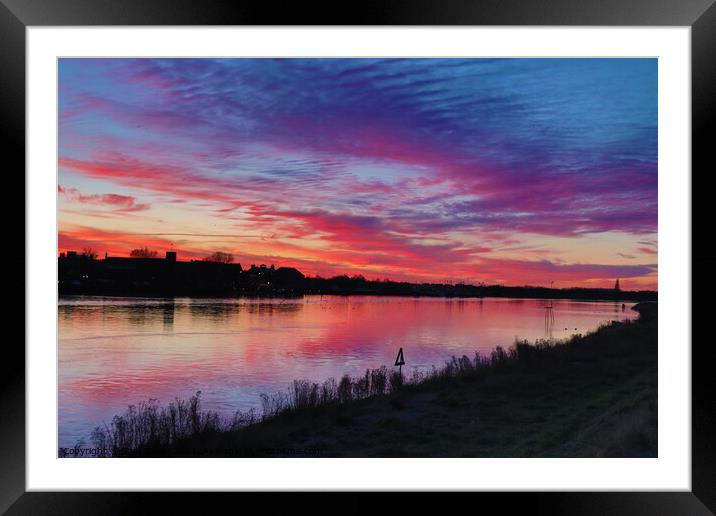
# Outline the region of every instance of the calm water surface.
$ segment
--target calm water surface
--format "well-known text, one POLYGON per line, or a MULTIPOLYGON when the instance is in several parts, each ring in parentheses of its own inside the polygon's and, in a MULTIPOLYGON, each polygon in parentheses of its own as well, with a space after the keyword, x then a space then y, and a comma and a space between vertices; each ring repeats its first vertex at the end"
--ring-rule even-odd
MULTIPOLYGON (((97 425, 124 411, 127 405, 154 398, 166 403, 177 397, 186 398, 201 389, 203 406, 229 416, 239 409, 260 408, 260 393, 272 393, 287 388, 294 379, 302 378, 319 381, 348 374, 356 377, 367 369, 392 364, 399 347, 403 347, 406 361, 405 372, 442 364, 453 355, 474 355, 475 351, 488 352, 500 345, 508 348, 516 338, 533 340, 550 336, 545 327, 545 300, 491 298, 485 299, 449 299, 357 296, 353 297, 308 296, 294 300, 200 299, 156 299, 84 297, 62 298, 59 303, 59 446, 73 446, 97 425)), ((553 301, 555 322, 551 334, 556 339, 592 330, 607 321, 636 318, 629 302, 623 311, 621 303, 566 301, 553 301)))

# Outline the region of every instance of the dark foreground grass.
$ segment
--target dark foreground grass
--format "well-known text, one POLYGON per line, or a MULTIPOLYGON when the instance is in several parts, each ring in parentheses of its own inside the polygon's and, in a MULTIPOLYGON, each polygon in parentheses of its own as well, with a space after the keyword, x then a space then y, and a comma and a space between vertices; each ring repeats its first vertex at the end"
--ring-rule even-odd
POLYGON ((262 412, 239 412, 229 421, 201 408, 199 392, 187 402, 178 400, 163 408, 154 400, 133 407, 107 425, 94 430, 93 445, 115 456, 210 456, 214 457, 251 456, 390 457, 400 456, 449 457, 657 457, 657 329, 656 304, 637 304, 641 315, 638 321, 612 323, 584 336, 575 336, 565 342, 518 342, 508 349, 497 348, 490 356, 454 357, 441 368, 405 379, 383 367, 356 378, 331 379, 321 384, 298 380, 288 392, 262 397, 262 412))

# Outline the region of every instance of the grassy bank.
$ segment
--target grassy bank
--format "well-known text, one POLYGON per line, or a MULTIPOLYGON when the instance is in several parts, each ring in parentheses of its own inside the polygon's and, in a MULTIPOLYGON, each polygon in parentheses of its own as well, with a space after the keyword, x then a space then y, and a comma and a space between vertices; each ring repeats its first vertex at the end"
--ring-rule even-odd
POLYGON ((358 457, 424 456, 433 457, 644 457, 657 455, 657 329, 656 304, 638 304, 641 315, 638 321, 613 323, 585 336, 576 336, 564 342, 515 343, 510 349, 498 349, 489 356, 457 357, 432 372, 403 379, 385 368, 366 372, 364 377, 325 381, 321 384, 298 380, 288 392, 264 397, 261 412, 238 413, 230 422, 201 409, 199 395, 186 402, 178 401, 164 407, 152 401, 134 407, 94 433, 92 446, 109 450, 116 456, 335 456, 358 457))

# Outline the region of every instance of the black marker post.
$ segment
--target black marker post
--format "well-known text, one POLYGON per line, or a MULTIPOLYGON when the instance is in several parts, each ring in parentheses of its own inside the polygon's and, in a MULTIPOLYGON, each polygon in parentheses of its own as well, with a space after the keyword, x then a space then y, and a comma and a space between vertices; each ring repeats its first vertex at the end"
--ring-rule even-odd
POLYGON ((398 352, 395 362, 395 366, 399 366, 399 373, 402 379, 402 367, 405 363, 403 353, 403 348, 401 347, 398 352))

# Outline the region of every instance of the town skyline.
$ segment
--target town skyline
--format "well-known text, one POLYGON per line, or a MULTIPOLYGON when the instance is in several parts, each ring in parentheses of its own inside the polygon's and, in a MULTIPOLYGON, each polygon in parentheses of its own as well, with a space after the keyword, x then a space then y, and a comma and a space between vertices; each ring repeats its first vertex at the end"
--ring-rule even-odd
MULTIPOLYGON (((248 271, 260 269, 274 270, 279 269, 292 270, 304 274, 293 266, 285 266, 279 263, 241 263, 235 260, 231 253, 216 252, 202 258, 192 257, 186 260, 182 260, 180 255, 174 250, 165 251, 163 254, 145 247, 132 249, 127 256, 111 256, 107 252, 102 256, 90 247, 80 251, 76 250, 58 251, 58 259, 85 258, 92 260, 104 260, 111 259, 130 260, 135 259, 162 262, 187 263, 208 262, 238 267, 239 270, 248 271)), ((387 277, 366 277, 361 274, 351 275, 344 273, 326 277, 318 275, 305 277, 313 279, 328 279, 349 278, 353 280, 364 280, 370 282, 402 282, 412 284, 420 284, 421 282, 400 281, 387 277)), ((457 278, 443 278, 421 283, 429 283, 447 285, 458 285, 492 287, 498 287, 503 285, 485 283, 473 284, 457 278)), ((555 286, 555 281, 551 281, 547 284, 508 285, 512 287, 523 288, 541 288, 549 290, 567 290, 581 288, 572 286, 555 286)), ((617 277, 611 290, 622 291, 619 278, 617 277)), ((634 291, 649 292, 655 292, 655 290, 645 289, 634 289, 634 291)), ((597 290, 610 290, 610 287, 590 287, 597 290)))
POLYGON ((454 280, 473 283, 611 288, 619 277, 623 288, 657 290, 657 248, 656 59, 221 59, 60 59, 59 68, 58 253, 93 247, 99 255, 128 256, 132 249, 146 247, 163 254, 171 250, 188 259, 201 259, 215 252, 230 253, 239 264, 281 263, 312 276, 359 275, 414 282, 454 280))

